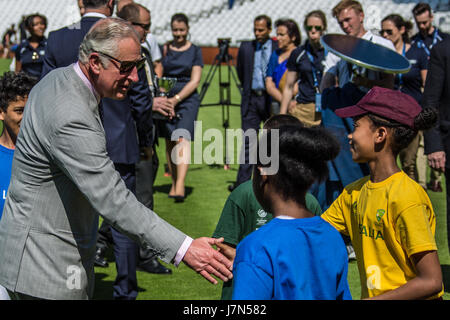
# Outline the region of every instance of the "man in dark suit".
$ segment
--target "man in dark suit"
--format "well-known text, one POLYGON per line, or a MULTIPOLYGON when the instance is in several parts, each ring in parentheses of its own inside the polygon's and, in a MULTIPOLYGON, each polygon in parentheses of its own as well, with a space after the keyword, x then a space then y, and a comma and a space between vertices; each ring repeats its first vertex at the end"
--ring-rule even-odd
MULTIPOLYGON (((141 142, 140 155, 140 160, 136 164, 136 196, 139 201, 153 211, 153 184, 156 177, 158 166, 158 159, 154 145, 157 139, 154 125, 151 131, 151 140, 147 141, 144 145, 141 142)), ((170 114, 175 114, 173 108, 166 97, 158 97, 156 75, 153 65, 153 60, 150 53, 143 45, 141 48, 143 54, 146 59, 146 64, 142 71, 138 75, 144 79, 138 83, 143 83, 147 88, 142 88, 146 93, 149 89, 152 99, 152 119, 154 111, 166 116, 170 114)), ((117 16, 130 22, 134 29, 140 37, 141 43, 145 43, 146 36, 149 32, 151 23, 151 18, 150 11, 142 5, 131 2, 123 7, 117 14, 117 16)), ((151 273, 166 274, 170 274, 172 271, 161 264, 152 251, 140 248, 139 253, 139 258, 138 269, 151 273)), ((133 92, 130 92, 130 96, 133 97, 133 92)), ((148 140, 145 136, 143 140, 148 140)), ((139 106, 139 99, 137 103, 139 106)))
POLYGON ((430 167, 441 172, 445 172, 447 186, 446 190, 447 206, 447 235, 449 245, 450 243, 450 189, 448 183, 450 180, 450 83, 450 39, 446 39, 439 43, 432 48, 423 98, 423 107, 431 107, 438 110, 438 125, 424 134, 425 144, 425 154, 427 154, 430 167))
POLYGON ((99 19, 112 16, 114 10, 115 0, 83 0, 84 8, 85 12, 80 21, 72 25, 63 28, 56 31, 50 32, 48 39, 45 58, 41 78, 42 78, 53 69, 69 65, 75 62, 78 57, 78 48, 85 35, 89 30, 99 19))
MULTIPOLYGON (((133 85, 125 99, 117 100, 107 98, 103 99, 100 104, 101 116, 106 136, 106 144, 108 155, 130 191, 136 194, 136 184, 135 165, 139 160, 140 148, 151 146, 151 134, 152 130, 151 109, 152 102, 147 83, 140 81, 146 77, 141 69, 138 74, 140 80, 133 85)), ((44 61, 44 75, 56 68, 64 67, 77 61, 79 47, 85 35, 96 22, 113 14, 115 4, 115 0, 83 0, 85 13, 80 22, 50 33, 48 41, 48 50, 49 54, 44 61)), ((115 299, 135 299, 137 295, 137 286, 136 269, 139 249, 137 244, 132 240, 104 222, 100 228, 99 238, 106 238, 110 234, 113 242, 117 273, 113 295, 115 299)), ((97 250, 97 255, 104 251, 105 245, 97 250)), ((103 262, 101 258, 97 257, 96 264, 103 262)))
POLYGON ((272 28, 272 22, 269 16, 261 15, 254 18, 254 30, 255 40, 242 42, 238 52, 237 63, 237 73, 243 89, 241 104, 241 115, 242 127, 244 134, 243 148, 241 151, 240 164, 236 182, 227 188, 231 191, 239 185, 251 178, 252 170, 252 166, 249 159, 250 151, 254 147, 244 133, 251 129, 258 131, 262 122, 266 121, 270 116, 270 106, 271 100, 265 88, 265 77, 271 53, 277 48, 277 42, 269 38, 272 28))

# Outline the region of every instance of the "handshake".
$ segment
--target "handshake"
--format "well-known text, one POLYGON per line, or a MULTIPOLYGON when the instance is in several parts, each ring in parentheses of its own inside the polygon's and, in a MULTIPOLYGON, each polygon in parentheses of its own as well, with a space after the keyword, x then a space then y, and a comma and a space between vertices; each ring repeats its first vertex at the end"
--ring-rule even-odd
POLYGON ((212 275, 224 281, 225 282, 232 279, 232 269, 233 263, 222 254, 211 247, 211 246, 216 245, 220 246, 224 239, 222 238, 218 239, 204 237, 193 240, 183 259, 183 262, 213 284, 219 283, 212 275))

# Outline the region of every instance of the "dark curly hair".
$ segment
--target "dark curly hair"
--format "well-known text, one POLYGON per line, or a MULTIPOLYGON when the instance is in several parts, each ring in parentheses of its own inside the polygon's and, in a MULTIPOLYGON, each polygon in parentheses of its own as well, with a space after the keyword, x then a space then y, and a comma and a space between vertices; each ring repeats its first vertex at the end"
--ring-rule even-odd
MULTIPOLYGON (((416 117, 414 120, 414 128, 401 124, 397 122, 371 113, 367 114, 372 123, 372 128, 386 127, 391 129, 393 138, 391 146, 392 151, 395 156, 402 150, 407 147, 421 130, 427 130, 433 127, 437 121, 437 112, 432 108, 424 108, 416 117)), ((364 116, 354 117, 354 121, 364 116)))
POLYGON ((27 97, 31 90, 38 80, 35 78, 23 72, 17 74, 13 72, 6 72, 0 79, 0 108, 5 112, 11 102, 17 101, 19 97, 27 97))
MULTIPOLYGON (((268 180, 279 193, 284 200, 293 200, 298 203, 304 205, 305 200, 304 196, 313 183, 317 181, 323 181, 328 175, 327 161, 334 159, 338 154, 340 150, 339 143, 335 137, 325 129, 320 127, 307 128, 300 125, 287 125, 282 126, 277 129, 272 129, 267 132, 268 142, 270 140, 274 130, 278 130, 279 138, 279 167, 278 172, 274 175, 268 176, 268 180)), ((254 175, 259 177, 259 170, 255 167, 254 175)), ((258 167, 263 167, 268 165, 262 165, 258 158, 258 167)))

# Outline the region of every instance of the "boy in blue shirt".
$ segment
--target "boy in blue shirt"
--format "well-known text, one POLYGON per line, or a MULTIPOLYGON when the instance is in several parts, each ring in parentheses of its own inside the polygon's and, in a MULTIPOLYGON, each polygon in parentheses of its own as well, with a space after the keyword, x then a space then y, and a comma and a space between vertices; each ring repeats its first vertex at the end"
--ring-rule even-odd
MULTIPOLYGON (((17 138, 19 131, 25 105, 30 91, 36 83, 36 79, 22 72, 16 74, 12 72, 6 72, 0 79, 0 119, 2 122, 0 129, 0 217, 1 220, 4 205, 11 177, 11 170, 14 151, 17 138)), ((0 300, 9 300, 9 296, 4 288, 0 285, 0 300)))
POLYGON ((259 163, 255 166, 253 176, 253 190, 257 200, 266 212, 272 212, 274 219, 249 235, 238 244, 233 269, 234 280, 233 293, 233 300, 297 300, 322 300, 351 299, 347 280, 348 264, 347 252, 341 236, 328 224, 308 210, 305 199, 307 191, 316 179, 323 180, 327 174, 327 161, 334 159, 339 151, 339 144, 333 136, 322 128, 304 128, 297 126, 282 126, 277 129, 269 129, 268 136, 274 130, 279 130, 279 171, 271 176, 267 171, 267 167, 259 163))
POLYGON ((6 72, 0 79, 0 119, 3 123, 0 138, 0 169, 0 220, 2 215, 4 203, 6 199, 7 191, 11 176, 11 168, 15 146, 25 105, 30 91, 35 84, 36 80, 22 72, 18 74, 11 72, 6 72))

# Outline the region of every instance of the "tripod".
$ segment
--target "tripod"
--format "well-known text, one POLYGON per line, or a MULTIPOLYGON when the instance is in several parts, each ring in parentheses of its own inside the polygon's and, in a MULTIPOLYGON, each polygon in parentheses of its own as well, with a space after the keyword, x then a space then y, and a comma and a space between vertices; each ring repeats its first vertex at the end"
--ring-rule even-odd
POLYGON ((214 106, 221 105, 222 107, 222 119, 225 136, 225 144, 224 167, 225 171, 229 169, 229 165, 227 147, 227 136, 226 131, 229 127, 230 106, 240 106, 240 104, 235 104, 231 103, 231 79, 232 77, 242 97, 242 87, 235 73, 234 66, 232 66, 232 57, 229 53, 229 44, 231 39, 218 39, 219 53, 215 58, 214 62, 207 75, 201 89, 200 96, 200 107, 214 106), (218 80, 219 82, 219 102, 216 103, 202 104, 205 95, 218 68, 219 74, 218 80), (224 73, 222 69, 222 63, 226 64, 226 68, 228 72, 224 73))

